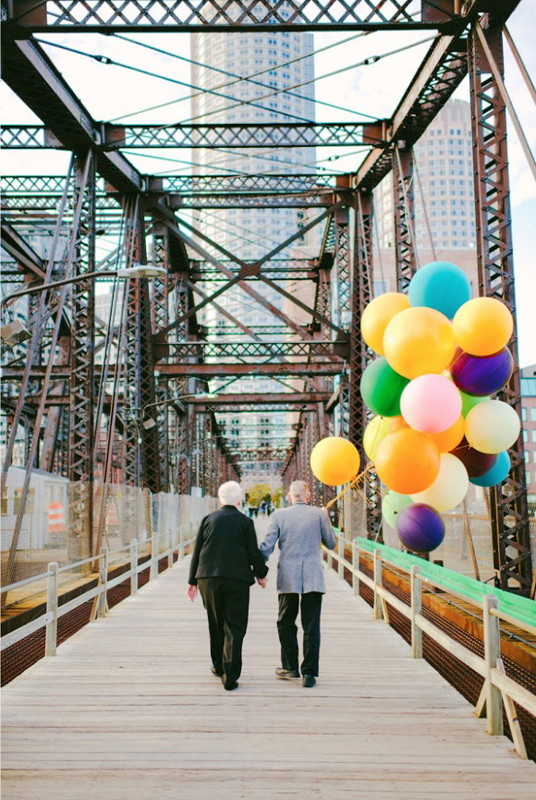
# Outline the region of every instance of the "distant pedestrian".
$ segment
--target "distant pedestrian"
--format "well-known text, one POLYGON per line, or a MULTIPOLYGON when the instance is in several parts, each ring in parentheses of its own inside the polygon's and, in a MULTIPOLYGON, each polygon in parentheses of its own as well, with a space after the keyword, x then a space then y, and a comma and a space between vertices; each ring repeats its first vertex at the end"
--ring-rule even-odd
POLYGON ((232 480, 220 486, 218 492, 221 508, 211 513, 202 520, 196 540, 190 567, 188 597, 194 601, 199 587, 208 619, 213 674, 221 677, 225 690, 236 689, 242 668, 242 644, 247 631, 250 587, 256 580, 263 589, 266 585, 268 569, 263 555, 259 550, 253 522, 239 510, 243 494, 240 485, 232 480))
POLYGON ((301 673, 303 686, 307 688, 314 686, 319 673, 320 623, 322 597, 325 587, 320 548, 322 543, 329 549, 335 549, 336 539, 326 509, 309 506, 310 494, 308 485, 302 481, 294 481, 290 486, 287 498, 291 504, 288 508, 276 510, 271 519, 270 528, 259 548, 267 560, 278 541, 280 550, 277 574, 277 587, 279 603, 277 626, 281 648, 281 667, 276 669, 276 677, 283 679, 298 679, 301 673), (300 666, 296 619, 300 609, 303 632, 303 658, 300 666))

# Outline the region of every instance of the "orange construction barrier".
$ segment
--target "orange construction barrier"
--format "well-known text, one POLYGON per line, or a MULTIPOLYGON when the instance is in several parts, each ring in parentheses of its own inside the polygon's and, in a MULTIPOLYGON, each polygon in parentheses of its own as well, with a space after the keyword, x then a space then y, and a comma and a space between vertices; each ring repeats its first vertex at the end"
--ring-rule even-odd
POLYGON ((49 502, 48 521, 48 529, 49 533, 64 533, 66 530, 66 526, 63 503, 59 502, 49 502))

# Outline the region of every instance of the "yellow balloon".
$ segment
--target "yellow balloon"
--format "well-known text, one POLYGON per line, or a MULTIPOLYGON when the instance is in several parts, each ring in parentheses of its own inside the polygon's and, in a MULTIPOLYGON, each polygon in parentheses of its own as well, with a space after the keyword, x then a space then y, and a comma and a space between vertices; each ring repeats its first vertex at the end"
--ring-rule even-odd
POLYGON ((424 374, 440 373, 449 366, 455 353, 456 345, 451 323, 443 314, 434 309, 426 307, 413 307, 402 311, 389 322, 385 330, 383 341, 386 359, 394 371, 407 378, 412 379, 424 374))
POLYGON ((363 447, 366 454, 372 462, 375 460, 376 450, 379 444, 382 440, 390 431, 390 425, 392 418, 376 416, 366 426, 363 437, 363 447))
POLYGON ((384 355, 383 342, 383 337, 385 329, 387 325, 393 317, 401 311, 410 307, 410 302, 408 296, 404 294, 395 292, 389 292, 375 297, 366 307, 362 315, 361 324, 361 331, 363 338, 369 347, 381 355, 384 355))
POLYGON ((350 481, 358 474, 360 465, 360 456, 355 446, 347 440, 340 437, 333 436, 324 438, 317 443, 311 452, 310 461, 311 470, 316 478, 327 485, 334 486, 342 485, 350 481))
POLYGON ((453 319, 454 336, 459 347, 464 351, 475 356, 487 356, 498 352, 508 343, 513 331, 513 319, 510 311, 502 301, 489 297, 479 297, 468 301, 459 308, 453 319))

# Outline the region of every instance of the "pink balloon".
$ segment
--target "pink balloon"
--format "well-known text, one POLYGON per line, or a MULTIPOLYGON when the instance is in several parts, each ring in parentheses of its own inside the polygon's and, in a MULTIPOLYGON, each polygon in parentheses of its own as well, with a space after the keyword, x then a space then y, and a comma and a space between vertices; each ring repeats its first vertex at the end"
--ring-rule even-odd
POLYGON ((400 400, 400 404, 402 415, 411 428, 424 433, 438 433, 446 430, 457 421, 461 413, 462 403, 460 392, 451 380, 444 376, 437 374, 425 374, 414 379, 404 388, 400 400))

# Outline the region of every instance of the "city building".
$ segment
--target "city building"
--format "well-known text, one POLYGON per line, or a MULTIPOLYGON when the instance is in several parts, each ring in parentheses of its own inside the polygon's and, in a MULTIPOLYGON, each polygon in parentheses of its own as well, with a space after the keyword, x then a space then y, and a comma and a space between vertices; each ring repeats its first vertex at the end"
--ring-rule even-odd
MULTIPOLYGON (((195 34, 192 38, 193 61, 192 84, 214 90, 218 94, 194 93, 192 100, 192 120, 198 123, 255 124, 308 121, 314 120, 313 56, 307 57, 313 50, 313 35, 305 33, 287 32, 268 33, 243 31, 235 36, 228 33, 195 34)), ((305 224, 303 210, 282 208, 245 209, 232 208, 194 212, 194 225, 202 234, 243 260, 256 260, 283 242, 305 224)), ((271 149, 266 148, 236 150, 220 148, 194 150, 194 175, 264 174, 314 174, 316 157, 314 148, 271 149)), ((231 440, 252 451, 276 452, 282 441, 277 435, 288 425, 283 412, 243 413, 231 419, 220 418, 226 432, 234 431, 231 440)), ((276 341, 285 335, 283 323, 235 286, 217 299, 219 304, 267 341, 276 341)), ((268 456, 260 460, 254 459, 241 465, 246 487, 258 482, 279 485, 281 460, 268 456)), ((272 390, 283 391, 285 387, 271 379, 252 379, 233 381, 227 391, 264 393, 272 390)), ((229 321, 210 305, 200 315, 200 321, 218 333, 218 341, 230 337, 229 321)), ((307 243, 305 237, 277 255, 281 261, 296 256, 296 251, 307 243)), ((284 298, 275 290, 265 286, 264 297, 281 310, 284 298)), ((214 255, 225 262, 225 257, 203 238, 202 245, 214 255)), ((211 292, 218 287, 208 282, 204 290, 211 292)), ((212 381, 212 391, 221 391, 218 382, 212 381)))
POLYGON ((530 513, 533 518, 536 514, 536 363, 521 370, 520 378, 522 416, 522 425, 528 498, 530 513))
MULTIPOLYGON (((431 241, 438 252, 453 251, 453 262, 463 251, 475 251, 475 231, 471 119, 469 102, 456 99, 448 102, 438 114, 414 147, 414 178, 413 189, 415 216, 414 229, 414 244, 418 256, 432 250, 431 241)), ((392 175, 388 175, 380 185, 375 196, 375 211, 380 248, 394 248, 394 239, 392 175)), ((420 258, 421 265, 428 262, 420 258)))

